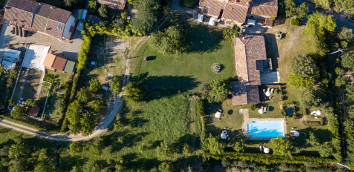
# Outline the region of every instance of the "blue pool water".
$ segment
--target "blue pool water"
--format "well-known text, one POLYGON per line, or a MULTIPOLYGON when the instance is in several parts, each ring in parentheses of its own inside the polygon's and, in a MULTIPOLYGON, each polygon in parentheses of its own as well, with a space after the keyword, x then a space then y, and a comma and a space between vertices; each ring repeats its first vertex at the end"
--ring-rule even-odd
POLYGON ((247 124, 247 132, 248 134, 252 134, 252 137, 276 137, 280 136, 284 137, 284 134, 283 121, 252 121, 252 123, 247 124))

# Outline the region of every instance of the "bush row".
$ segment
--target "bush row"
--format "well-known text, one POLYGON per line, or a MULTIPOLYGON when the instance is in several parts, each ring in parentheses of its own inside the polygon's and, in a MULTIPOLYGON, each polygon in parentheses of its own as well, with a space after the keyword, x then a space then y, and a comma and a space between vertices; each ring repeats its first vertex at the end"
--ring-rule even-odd
POLYGON ((342 162, 342 158, 341 151, 342 150, 341 143, 341 138, 339 130, 339 126, 338 115, 334 113, 334 109, 331 107, 330 107, 326 109, 326 114, 328 122, 328 130, 330 131, 331 135, 331 143, 333 147, 333 155, 336 159, 337 161, 342 162))

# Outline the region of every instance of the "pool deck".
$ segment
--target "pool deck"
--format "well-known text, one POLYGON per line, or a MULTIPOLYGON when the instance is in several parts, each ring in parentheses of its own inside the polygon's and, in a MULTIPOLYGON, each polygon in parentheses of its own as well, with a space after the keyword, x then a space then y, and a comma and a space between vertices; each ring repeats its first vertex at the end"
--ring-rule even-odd
POLYGON ((252 135, 247 133, 247 124, 252 123, 252 121, 283 121, 283 125, 284 137, 287 133, 286 120, 285 116, 284 118, 249 118, 249 110, 247 109, 241 109, 240 108, 239 113, 242 113, 244 116, 244 121, 242 126, 242 130, 243 134, 251 140, 269 140, 274 137, 252 137, 252 135))

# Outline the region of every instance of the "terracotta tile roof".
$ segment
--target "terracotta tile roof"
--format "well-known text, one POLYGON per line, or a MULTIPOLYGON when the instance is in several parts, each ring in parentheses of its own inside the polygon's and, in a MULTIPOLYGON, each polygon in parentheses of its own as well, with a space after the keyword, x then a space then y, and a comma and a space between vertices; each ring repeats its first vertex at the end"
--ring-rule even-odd
POLYGON ((239 23, 244 23, 246 20, 247 15, 250 11, 251 14, 259 15, 269 17, 275 17, 277 16, 278 6, 278 0, 224 0, 226 1, 218 0, 200 0, 199 5, 203 6, 207 8, 207 13, 210 15, 215 16, 215 17, 220 15, 221 10, 225 10, 223 12, 222 18, 229 19, 233 20, 239 23))
POLYGON ((45 33, 51 35, 55 37, 57 37, 61 38, 63 35, 65 24, 55 21, 51 20, 48 20, 46 27, 45 33))
POLYGON ((65 66, 67 61, 68 60, 62 57, 56 56, 56 57, 53 63, 52 68, 60 71, 64 71, 65 66))
POLYGON ((5 10, 4 19, 9 20, 11 25, 15 25, 26 28, 26 29, 31 30, 31 26, 33 15, 33 13, 29 12, 13 7, 6 7, 5 10))
POLYGON ((238 4, 229 3, 226 7, 223 13, 223 18, 230 19, 234 21, 236 21, 240 23, 244 23, 246 20, 247 15, 248 11, 249 8, 244 6, 236 5, 238 4))
POLYGON ((25 11, 34 13, 38 6, 40 6, 40 3, 30 0, 11 0, 6 4, 6 8, 11 7, 12 7, 23 10, 25 11))
POLYGON ((55 9, 55 7, 47 4, 41 4, 43 5, 39 6, 38 10, 36 10, 35 14, 45 17, 48 17, 52 11, 52 8, 54 7, 55 9))
POLYGON ((71 12, 63 9, 58 8, 54 8, 48 17, 49 18, 55 21, 63 23, 67 23, 66 22, 70 16, 71 14, 71 12))
POLYGON ((41 32, 45 32, 46 30, 46 26, 48 22, 48 18, 42 16, 36 15, 35 15, 33 19, 32 28, 34 30, 40 31, 41 32))
POLYGON ((118 0, 117 4, 117 8, 123 10, 124 10, 126 5, 127 0, 118 0))
POLYGON ((263 71, 263 61, 267 59, 266 55, 265 42, 264 37, 260 35, 242 35, 236 38, 235 47, 235 54, 236 68, 239 81, 231 83, 232 94, 233 98, 232 99, 234 105, 246 104, 259 102, 259 95, 258 86, 261 85, 260 72, 263 71))
POLYGON ((30 116, 37 117, 40 110, 40 107, 28 107, 27 112, 28 115, 30 116))
POLYGON ((257 6, 253 6, 251 12, 251 14, 260 15, 262 16, 277 17, 278 7, 276 6, 272 6, 261 5, 257 6))
POLYGON ((50 53, 48 53, 44 61, 43 65, 49 68, 52 68, 54 61, 56 57, 56 56, 50 53))

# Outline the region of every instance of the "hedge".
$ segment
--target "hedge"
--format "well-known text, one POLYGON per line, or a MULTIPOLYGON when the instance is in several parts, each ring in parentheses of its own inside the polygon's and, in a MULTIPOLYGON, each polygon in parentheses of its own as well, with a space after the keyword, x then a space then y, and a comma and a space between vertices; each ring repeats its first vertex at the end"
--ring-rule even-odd
POLYGON ((342 158, 341 151, 342 150, 341 143, 341 138, 339 130, 338 114, 334 114, 334 109, 331 107, 330 107, 325 110, 328 122, 328 129, 330 132, 332 136, 331 141, 332 147, 333 145, 333 156, 338 160, 336 161, 342 162, 342 158))

